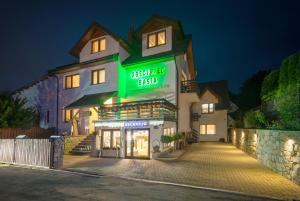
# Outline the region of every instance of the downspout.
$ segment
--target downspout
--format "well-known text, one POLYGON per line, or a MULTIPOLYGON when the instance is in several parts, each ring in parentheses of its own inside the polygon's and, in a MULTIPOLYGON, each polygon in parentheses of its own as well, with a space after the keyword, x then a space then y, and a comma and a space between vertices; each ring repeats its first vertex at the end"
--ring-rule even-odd
POLYGON ((57 82, 56 91, 56 97, 57 95, 56 100, 56 104, 57 108, 55 109, 57 109, 56 114, 56 135, 58 135, 58 119, 59 113, 58 115, 59 111, 59 79, 56 74, 55 76, 54 74, 54 78, 55 77, 57 82))
POLYGON ((178 122, 179 110, 179 106, 178 108, 179 104, 178 103, 179 97, 178 92, 179 94, 179 90, 178 90, 180 86, 180 84, 178 84, 178 73, 179 75, 178 70, 176 59, 176 56, 174 56, 175 65, 176 69, 176 93, 177 91, 176 96, 176 100, 177 110, 176 125, 176 133, 178 133, 178 122))

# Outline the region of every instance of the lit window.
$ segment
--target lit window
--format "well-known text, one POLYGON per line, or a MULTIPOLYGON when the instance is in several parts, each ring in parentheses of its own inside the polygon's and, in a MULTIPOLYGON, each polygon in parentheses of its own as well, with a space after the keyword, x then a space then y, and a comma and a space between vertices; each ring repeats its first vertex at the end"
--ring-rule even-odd
POLYGON ((103 134, 103 148, 111 148, 111 132, 109 131, 104 131, 103 134))
POLYGON ((103 69, 99 70, 92 71, 92 84, 97 84, 104 83, 105 81, 105 70, 103 69))
POLYGON ((154 47, 157 46, 166 44, 166 31, 162 31, 154 33, 148 35, 148 48, 154 47))
POLYGON ((164 30, 163 32, 159 32, 158 35, 158 45, 162 45, 166 43, 166 33, 164 30))
POLYGON ((120 131, 113 131, 113 148, 120 148, 120 131))
POLYGON ((203 114, 212 113, 214 112, 214 104, 212 103, 208 103, 210 104, 202 104, 201 108, 202 110, 202 112, 203 114))
POLYGON ((216 134, 216 125, 212 124, 209 124, 205 125, 200 125, 200 134, 202 135, 209 134, 207 135, 216 134))
POLYGON ((65 116, 64 120, 65 122, 69 122, 74 116, 77 120, 79 117, 78 109, 74 109, 72 110, 65 110, 65 113, 64 118, 65 116))
POLYGON ((65 88, 68 89, 72 88, 76 88, 80 86, 80 75, 78 74, 73 75, 65 76, 65 88))
POLYGON ((149 34, 148 41, 148 47, 152 47, 156 46, 156 34, 151 34, 150 36, 149 34))
POLYGON ((206 125, 200 125, 200 134, 206 134, 206 125))
POLYGON ((106 50, 106 39, 104 38, 100 38, 102 39, 97 39, 92 41, 91 50, 92 53, 95 53, 100 52, 106 50))

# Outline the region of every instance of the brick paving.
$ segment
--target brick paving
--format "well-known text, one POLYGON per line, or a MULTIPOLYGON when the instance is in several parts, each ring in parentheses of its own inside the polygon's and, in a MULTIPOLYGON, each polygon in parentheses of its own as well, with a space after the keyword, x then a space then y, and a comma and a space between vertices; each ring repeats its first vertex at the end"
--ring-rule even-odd
POLYGON ((300 199, 300 187, 282 176, 261 165, 257 160, 249 156, 231 145, 223 143, 216 143, 211 142, 207 143, 200 143, 189 146, 186 151, 179 159, 170 161, 166 160, 162 161, 154 160, 111 159, 107 158, 91 158, 87 156, 65 156, 64 168, 76 170, 95 172, 100 174, 131 177, 170 182, 216 188, 242 192, 257 195, 262 195, 287 199, 300 199))

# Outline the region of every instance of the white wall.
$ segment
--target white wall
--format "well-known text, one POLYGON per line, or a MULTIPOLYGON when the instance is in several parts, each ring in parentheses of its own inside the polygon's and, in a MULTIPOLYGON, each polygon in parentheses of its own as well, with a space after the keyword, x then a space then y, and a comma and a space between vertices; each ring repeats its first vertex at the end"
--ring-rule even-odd
POLYGON ((172 50, 172 28, 173 27, 169 26, 163 29, 159 29, 152 32, 142 34, 142 55, 143 57, 151 55, 156 54, 163 52, 170 51, 172 50), (161 30, 166 30, 166 44, 155 47, 148 48, 147 45, 147 36, 152 33, 160 31, 163 31, 161 30))
POLYGON ((122 61, 126 58, 128 57, 128 53, 123 49, 115 39, 108 35, 105 35, 102 37, 99 38, 106 38, 106 50, 92 54, 91 51, 91 41, 93 40, 88 41, 88 42, 82 49, 79 55, 80 59, 79 58, 80 62, 84 62, 90 60, 92 60, 115 54, 115 53, 119 53, 122 55, 121 60, 122 61))
POLYGON ((32 107, 39 111, 40 115, 40 127, 43 128, 47 128, 56 127, 56 112, 57 114, 56 105, 57 101, 56 100, 56 91, 57 81, 55 77, 49 77, 41 81, 34 85, 19 92, 17 95, 23 98, 26 98, 28 107, 32 107), (49 123, 47 123, 46 119, 48 109, 49 111, 49 123))
POLYGON ((200 99, 200 103, 194 103, 192 107, 193 113, 197 113, 201 115, 201 116, 198 121, 193 121, 193 128, 198 131, 200 138, 199 136, 200 141, 217 141, 221 138, 223 138, 227 141, 227 110, 218 110, 211 114, 201 114, 201 105, 205 103, 216 103, 219 101, 218 100, 213 94, 208 91, 206 91, 200 99), (214 135, 200 135, 200 124, 215 124, 216 126, 216 134, 214 135))
POLYGON ((64 123, 64 108, 85 95, 89 94, 104 93, 104 92, 117 91, 118 89, 118 68, 116 60, 115 62, 111 62, 87 68, 84 68, 79 70, 61 74, 58 75, 59 79, 59 116, 59 133, 65 132, 70 133, 71 123, 64 123), (67 75, 77 74, 76 73, 80 74, 80 87, 71 89, 64 89, 64 77, 67 75), (105 69, 105 83, 94 85, 91 84, 91 74, 92 70, 96 70, 97 69, 105 69))

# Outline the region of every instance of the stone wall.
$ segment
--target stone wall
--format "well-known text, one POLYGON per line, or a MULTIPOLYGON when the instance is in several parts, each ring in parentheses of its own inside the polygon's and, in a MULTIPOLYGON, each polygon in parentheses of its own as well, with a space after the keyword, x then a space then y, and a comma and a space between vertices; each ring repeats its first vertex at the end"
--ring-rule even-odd
POLYGON ((271 130, 249 129, 239 129, 233 128, 229 130, 229 139, 231 143, 251 156, 258 159, 263 165, 282 175, 291 180, 300 186, 300 131, 285 131, 271 130))

